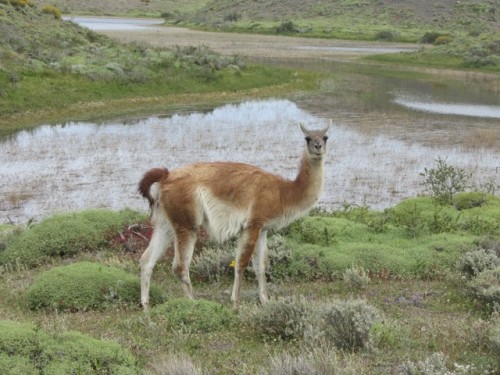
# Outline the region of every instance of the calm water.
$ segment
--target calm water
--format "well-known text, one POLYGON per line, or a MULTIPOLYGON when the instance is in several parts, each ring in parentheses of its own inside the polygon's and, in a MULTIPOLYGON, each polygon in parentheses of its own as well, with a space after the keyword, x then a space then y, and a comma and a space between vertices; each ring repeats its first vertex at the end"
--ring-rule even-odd
MULTIPOLYGON (((0 223, 8 221, 25 222, 31 218, 39 219, 55 212, 91 208, 121 209, 127 207, 146 211, 147 205, 137 194, 137 183, 145 171, 153 167, 175 168, 185 164, 200 161, 230 160, 251 163, 288 178, 295 176, 304 143, 299 121, 311 128, 323 128, 328 121, 300 108, 296 103, 287 100, 248 101, 238 105, 226 105, 209 112, 178 115, 163 118, 152 117, 129 124, 120 123, 94 124, 77 122, 54 126, 41 126, 32 131, 24 131, 0 143, 0 194, 5 197, 0 206, 0 223)), ((499 152, 485 148, 467 149, 451 146, 431 147, 396 139, 381 134, 376 136, 360 133, 339 117, 330 129, 329 149, 326 164, 326 186, 319 205, 328 209, 341 207, 345 203, 364 204, 380 209, 390 206, 404 198, 422 193, 419 174, 426 167, 432 166, 438 157, 447 157, 452 164, 472 171, 478 184, 498 178, 499 152)))
POLYGON ((66 16, 62 19, 77 23, 82 26, 95 31, 103 31, 137 30, 151 29, 164 23, 164 19, 148 19, 126 18, 115 18, 93 17, 76 17, 66 16))

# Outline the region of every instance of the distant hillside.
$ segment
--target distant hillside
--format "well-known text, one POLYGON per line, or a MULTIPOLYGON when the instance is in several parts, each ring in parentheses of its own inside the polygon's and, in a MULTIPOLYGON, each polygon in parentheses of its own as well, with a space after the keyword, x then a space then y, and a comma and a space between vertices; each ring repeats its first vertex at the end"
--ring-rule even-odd
POLYGON ((112 15, 136 15, 165 16, 173 22, 183 22, 227 28, 234 27, 246 27, 257 31, 284 21, 292 20, 298 24, 300 31, 313 31, 328 37, 332 30, 351 27, 354 35, 356 29, 361 31, 370 29, 376 31, 387 29, 411 34, 416 29, 428 28, 437 30, 462 31, 471 33, 500 32, 500 0, 332 0, 328 1, 318 0, 187 0, 180 1, 172 0, 85 0, 44 0, 39 3, 55 5, 65 13, 112 15))

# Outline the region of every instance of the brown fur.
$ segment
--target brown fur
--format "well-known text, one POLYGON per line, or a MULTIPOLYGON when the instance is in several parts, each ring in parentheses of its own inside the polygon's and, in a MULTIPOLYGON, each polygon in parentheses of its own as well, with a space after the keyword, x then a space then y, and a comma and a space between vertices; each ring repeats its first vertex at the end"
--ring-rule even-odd
POLYGON ((168 177, 169 173, 168 169, 164 168, 154 168, 145 173, 139 184, 138 190, 142 196, 148 200, 150 207, 154 204, 154 198, 151 196, 150 189, 153 184, 164 180, 168 177))

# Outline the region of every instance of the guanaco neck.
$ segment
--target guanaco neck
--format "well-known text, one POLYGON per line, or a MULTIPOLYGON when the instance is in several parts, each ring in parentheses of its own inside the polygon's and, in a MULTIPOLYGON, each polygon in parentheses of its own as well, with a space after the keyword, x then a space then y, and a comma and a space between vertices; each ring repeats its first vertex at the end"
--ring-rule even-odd
POLYGON ((291 197, 290 206, 304 209, 312 207, 317 201, 323 189, 324 181, 324 157, 318 158, 313 158, 306 150, 301 159, 298 174, 296 178, 292 183, 291 189, 291 197))

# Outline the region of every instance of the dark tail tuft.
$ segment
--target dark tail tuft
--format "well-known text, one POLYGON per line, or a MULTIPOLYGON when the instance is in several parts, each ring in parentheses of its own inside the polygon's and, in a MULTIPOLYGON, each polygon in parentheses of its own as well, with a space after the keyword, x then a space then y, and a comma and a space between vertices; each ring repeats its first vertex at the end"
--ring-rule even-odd
POLYGON ((160 182, 168 177, 169 173, 168 169, 164 168, 154 168, 145 173, 145 174, 139 183, 138 190, 142 196, 148 200, 151 208, 154 203, 154 198, 151 196, 150 191, 151 186, 155 183, 160 182))

